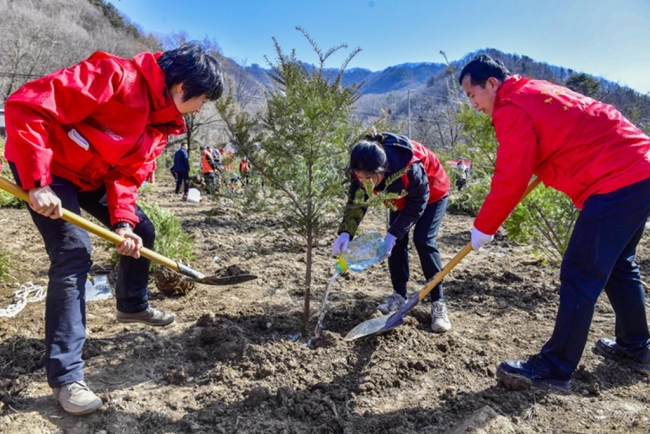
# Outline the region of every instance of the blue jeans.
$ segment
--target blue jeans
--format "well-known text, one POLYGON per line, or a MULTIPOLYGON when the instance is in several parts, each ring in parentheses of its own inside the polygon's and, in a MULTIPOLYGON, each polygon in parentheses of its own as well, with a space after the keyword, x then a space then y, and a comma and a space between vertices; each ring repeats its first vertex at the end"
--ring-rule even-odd
MULTIPOLYGON (((440 200, 427 205, 423 214, 414 225, 413 239, 423 272, 426 280, 431 279, 436 273, 442 269, 442 262, 436 239, 442 220, 446 211, 448 195, 440 200)), ((389 270, 394 291, 406 297, 407 293, 407 283, 409 279, 408 233, 401 239, 397 240, 388 260, 389 270)), ((443 286, 441 281, 430 293, 431 301, 443 300, 443 286)), ((399 211, 390 213, 389 224, 393 223, 399 214, 399 211)))
POLYGON ((552 337, 543 347, 540 354, 552 373, 562 379, 568 379, 577 367, 586 343, 597 299, 604 288, 616 316, 615 332, 617 344, 631 357, 641 356, 650 350, 650 338, 645 310, 645 292, 641 283, 639 267, 634 260, 637 246, 643 234, 646 222, 650 214, 650 178, 608 194, 596 195, 587 200, 576 222, 569 244, 564 256, 560 273, 560 304, 552 337))
MULTIPOLYGON (((42 236, 50 262, 45 313, 45 342, 46 348, 45 367, 50 387, 58 387, 83 379, 83 361, 81 357, 86 335, 85 286, 91 265, 91 245, 89 235, 86 231, 61 219, 52 219, 36 213, 28 207, 31 217, 42 236)), ((148 295, 147 290, 150 261, 144 258, 137 259, 127 256, 121 256, 115 290, 117 309, 122 312, 133 313, 148 309, 148 295)), ((61 200, 64 208, 77 214, 83 209, 106 226, 110 226, 109 213, 105 201, 105 187, 87 192, 79 192, 77 187, 65 179, 54 176, 50 187, 61 200)), ((142 210, 136 207, 136 213, 140 220, 133 231, 142 238, 144 247, 153 248, 155 236, 154 226, 142 210)), ((20 181, 12 163, 9 163, 16 181, 20 186, 20 181)))

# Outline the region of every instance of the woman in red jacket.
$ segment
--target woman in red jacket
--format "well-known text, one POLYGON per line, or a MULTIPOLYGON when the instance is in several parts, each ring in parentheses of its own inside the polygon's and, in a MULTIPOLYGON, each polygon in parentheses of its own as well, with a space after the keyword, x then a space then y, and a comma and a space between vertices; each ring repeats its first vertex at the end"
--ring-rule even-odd
POLYGON ((547 185, 567 194, 581 211, 564 256, 560 273, 560 304, 553 334, 538 355, 524 361, 504 361, 497 370, 499 377, 524 376, 533 382, 570 389, 570 377, 577 367, 585 346, 597 298, 604 289, 616 314, 615 341, 604 338, 597 340, 594 349, 603 356, 628 365, 641 372, 650 373, 650 338, 645 310, 645 295, 638 265, 634 262, 635 252, 650 214, 650 139, 613 107, 549 82, 514 76, 499 62, 483 54, 470 61, 461 72, 460 83, 475 108, 491 117, 499 144, 491 189, 475 220, 471 236, 472 245, 476 250, 487 244, 521 198, 532 175, 536 175, 547 185))
POLYGON ((117 305, 116 319, 121 322, 164 326, 174 321, 173 315, 149 306, 147 292, 149 261, 138 254, 141 247, 153 248, 155 235, 152 223, 136 204, 137 189, 155 168, 155 161, 167 144, 167 135, 185 133, 184 114, 198 112, 205 102, 219 98, 223 90, 222 70, 217 61, 196 44, 186 44, 179 48, 161 53, 140 53, 130 60, 99 52, 82 62, 26 84, 9 97, 5 106, 7 137, 5 154, 17 183, 30 194, 29 213, 42 236, 51 262, 45 314, 46 374, 56 399, 67 412, 76 415, 88 414, 100 407, 102 402, 83 381, 82 349, 85 339, 85 284, 91 264, 91 244, 87 232, 61 219, 62 207, 78 214, 82 208, 125 239, 116 251, 121 255, 115 292, 117 305))
MULTIPOLYGON (((346 251, 350 240, 354 235, 366 209, 362 207, 362 214, 355 213, 354 201, 358 190, 367 179, 372 182, 375 190, 400 194, 406 190, 406 196, 393 201, 397 210, 390 212, 389 222, 390 226, 385 237, 389 255, 388 262, 394 293, 376 308, 386 314, 400 309, 407 301, 407 283, 409 279, 408 236, 410 229, 414 226, 413 239, 420 261, 425 279, 429 280, 443 267, 436 240, 440 225, 445 213, 450 187, 450 180, 436 155, 426 147, 401 135, 390 133, 377 134, 373 131, 366 139, 355 144, 351 151, 349 167, 352 179, 343 220, 339 228, 339 235, 332 247, 333 254, 338 255, 346 251), (386 181, 403 170, 403 175, 387 185, 386 181)), ((431 326, 433 332, 444 332, 452 328, 443 296, 443 286, 441 282, 431 291, 431 326)))

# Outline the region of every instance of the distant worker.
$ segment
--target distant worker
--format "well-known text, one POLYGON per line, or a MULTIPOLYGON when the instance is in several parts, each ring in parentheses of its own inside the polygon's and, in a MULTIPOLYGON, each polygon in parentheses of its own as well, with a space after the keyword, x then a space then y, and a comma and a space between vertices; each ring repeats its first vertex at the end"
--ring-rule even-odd
POLYGON ((202 171, 206 185, 206 193, 211 194, 215 191, 215 181, 216 177, 215 172, 216 167, 212 157, 212 154, 207 146, 202 145, 200 146, 201 158, 201 165, 202 171))
POLYGON ((241 159, 240 163, 239 168, 240 175, 242 179, 242 184, 243 186, 247 186, 249 185, 250 175, 250 162, 246 156, 245 156, 241 159))
POLYGON ((578 366, 586 344, 597 298, 605 291, 615 313, 615 341, 602 337, 595 342, 595 351, 606 358, 624 364, 641 373, 650 374, 650 336, 646 316, 645 293, 635 255, 637 246, 644 232, 650 212, 650 138, 613 107, 556 84, 510 74, 503 64, 482 53, 469 62, 461 72, 459 81, 474 107, 490 117, 499 143, 491 188, 475 220, 471 235, 472 247, 477 250, 487 244, 520 200, 533 174, 537 175, 544 183, 568 195, 580 212, 564 255, 560 272, 559 305, 553 333, 539 353, 526 360, 505 360, 497 369, 498 377, 526 377, 534 383, 569 389, 571 376, 578 366))
POLYGON ((457 162, 456 179, 456 184, 458 191, 461 191, 462 189, 465 185, 467 181, 467 168, 463 159, 460 159, 458 163, 457 162))
MULTIPOLYGON (((345 252, 363 217, 354 215, 354 201, 358 190, 368 181, 372 182, 375 191, 383 191, 399 194, 406 190, 406 196, 392 201, 397 210, 390 210, 389 222, 390 226, 385 237, 388 248, 388 264, 394 293, 376 309, 386 314, 399 310, 407 301, 407 283, 409 279, 408 241, 410 228, 414 226, 413 239, 425 279, 429 280, 442 269, 442 263, 436 239, 446 208, 450 187, 450 181, 437 156, 426 147, 401 135, 386 132, 378 134, 373 129, 365 139, 353 145, 350 155, 349 170, 352 178, 343 220, 338 230, 339 234, 332 247, 332 253, 337 256, 345 252), (388 185, 385 181, 402 171, 403 175, 388 185)), ((445 332, 451 328, 441 282, 431 291, 431 327, 433 332, 445 332)))
POLYGON ((172 170, 175 175, 176 183, 175 194, 180 194, 181 184, 184 184, 184 190, 183 200, 187 200, 187 196, 189 189, 189 183, 190 165, 188 151, 188 146, 186 142, 182 142, 180 149, 174 154, 174 162, 172 170))

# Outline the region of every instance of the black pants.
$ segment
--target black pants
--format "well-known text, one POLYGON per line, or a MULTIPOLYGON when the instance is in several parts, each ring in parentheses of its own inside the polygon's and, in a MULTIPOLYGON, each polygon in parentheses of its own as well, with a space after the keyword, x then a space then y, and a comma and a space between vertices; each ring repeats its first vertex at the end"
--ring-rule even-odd
POLYGON ((181 184, 184 183, 184 194, 187 194, 189 189, 189 172, 187 171, 177 171, 176 174, 176 183, 175 194, 180 194, 181 184))
MULTIPOLYGON (((423 214, 414 226, 413 239, 424 275, 427 280, 431 279, 436 273, 442 269, 442 263, 436 240, 440 225, 446 210, 448 195, 440 200, 427 205, 423 214)), ((408 233, 401 239, 397 240, 388 260, 389 270, 394 291, 404 296, 407 295, 407 283, 409 278, 408 233)), ((430 293, 431 301, 443 300, 443 285, 441 281, 430 293)), ((389 223, 393 223, 399 214, 399 211, 390 213, 389 223)))
MULTIPOLYGON (((45 313, 45 343, 46 347, 45 366, 49 387, 57 387, 84 379, 83 370, 82 350, 86 335, 85 286, 91 265, 91 245, 88 232, 62 219, 53 219, 40 215, 28 207, 31 217, 42 236, 50 262, 45 313)), ((118 311, 130 313, 140 312, 148 308, 148 294, 147 290, 150 261, 142 257, 137 260, 129 256, 121 256, 115 292, 118 311)), ((53 176, 50 187, 61 200, 64 208, 77 214, 83 209, 106 226, 110 226, 109 212, 105 202, 105 187, 87 192, 79 192, 77 187, 65 179, 53 176)), ((144 247, 152 248, 155 240, 154 226, 141 209, 136 207, 136 214, 140 220, 133 231, 142 238, 144 247)), ((14 165, 10 164, 16 183, 21 184, 14 165)))

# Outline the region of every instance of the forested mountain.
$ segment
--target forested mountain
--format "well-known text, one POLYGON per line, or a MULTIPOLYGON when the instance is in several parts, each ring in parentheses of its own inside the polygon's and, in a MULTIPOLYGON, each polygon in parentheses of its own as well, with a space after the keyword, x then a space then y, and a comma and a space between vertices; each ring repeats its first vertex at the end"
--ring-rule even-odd
MULTIPOLYGON (((140 51, 155 51, 175 46, 186 38, 185 34, 163 35, 145 35, 137 25, 124 16, 108 0, 0 0, 0 24, 3 31, 3 42, 0 46, 0 103, 24 82, 77 62, 98 49, 129 57, 140 51)), ((361 89, 362 97, 356 104, 356 114, 359 119, 369 121, 382 116, 394 121, 408 122, 419 139, 440 146, 449 146, 448 139, 453 143, 453 133, 449 133, 452 113, 458 102, 466 100, 456 85, 459 71, 478 51, 448 64, 427 62, 399 64, 377 72, 358 67, 346 69, 343 76, 343 84, 363 83, 361 89)), ((563 84, 580 92, 617 106, 634 122, 646 128, 650 125, 650 98, 631 89, 589 74, 537 61, 525 55, 510 54, 489 48, 482 51, 502 60, 511 72, 563 84)), ((217 41, 201 41, 210 44, 210 49, 221 57, 240 106, 251 110, 263 103, 263 87, 271 85, 266 67, 255 64, 248 66, 238 64, 221 53, 217 41)))
POLYGON ((155 37, 144 35, 109 3, 102 0, 0 0, 0 28, 2 32, 2 42, 0 46, 0 101, 3 101, 24 82, 77 62, 98 50, 108 51, 121 56, 131 56, 140 51, 157 50, 160 46, 155 37))

